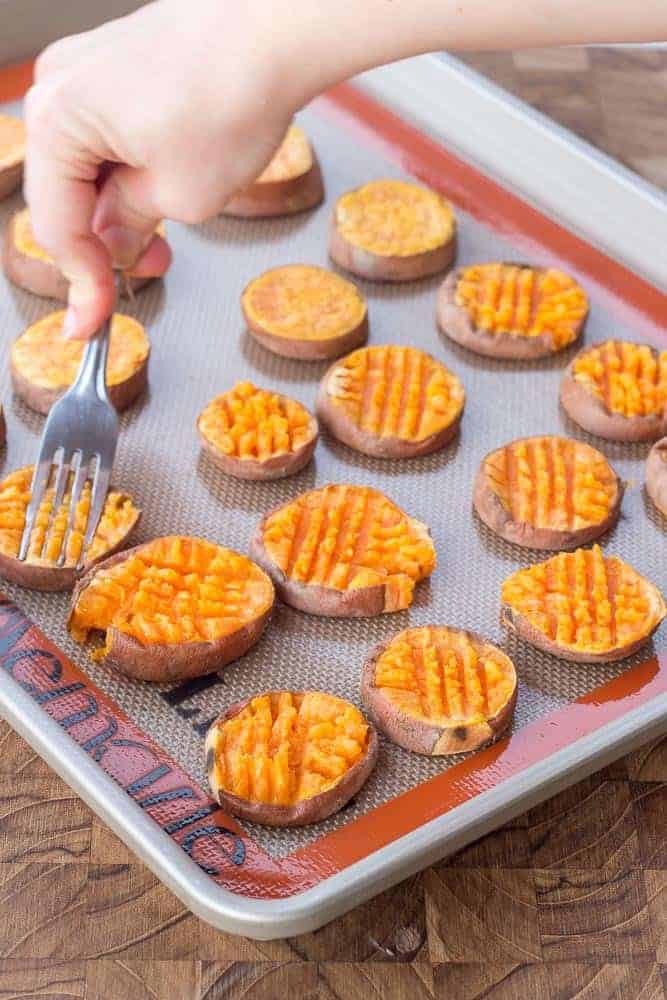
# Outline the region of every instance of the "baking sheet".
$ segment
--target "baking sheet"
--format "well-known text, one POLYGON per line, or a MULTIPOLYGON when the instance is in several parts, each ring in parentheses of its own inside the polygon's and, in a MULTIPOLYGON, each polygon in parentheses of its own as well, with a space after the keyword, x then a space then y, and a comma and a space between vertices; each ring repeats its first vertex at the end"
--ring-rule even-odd
MULTIPOLYGON (((503 543, 475 520, 470 509, 472 479, 482 455, 514 437, 535 433, 568 433, 599 446, 629 483, 620 523, 603 541, 604 548, 624 558, 666 590, 665 525, 643 491, 643 465, 648 445, 623 446, 591 439, 560 414, 557 399, 559 376, 576 349, 537 364, 501 363, 476 357, 443 339, 434 326, 434 300, 440 278, 396 287, 359 282, 368 300, 372 343, 411 343, 436 355, 462 378, 468 395, 461 436, 441 453, 420 459, 388 462, 361 456, 323 434, 313 463, 299 475, 274 483, 246 483, 223 476, 199 451, 194 420, 206 401, 242 378, 291 395, 311 407, 326 363, 302 364, 273 356, 251 340, 243 330, 238 300, 245 283, 267 268, 294 261, 327 265, 326 242, 330 208, 340 192, 378 176, 406 176, 313 110, 300 116, 320 156, 327 190, 326 203, 314 212, 290 219, 254 222, 219 218, 199 228, 168 224, 175 262, 165 281, 140 292, 131 311, 146 325, 152 344, 149 392, 123 416, 114 480, 143 507, 143 519, 134 541, 172 532, 199 534, 243 552, 263 511, 315 486, 334 481, 374 485, 431 527, 440 563, 431 580, 417 588, 415 604, 408 611, 375 619, 350 621, 318 619, 279 605, 262 642, 219 676, 174 689, 125 680, 89 659, 64 631, 68 596, 41 595, 3 584, 3 589, 146 732, 152 736, 200 783, 205 784, 202 749, 206 725, 225 705, 270 687, 320 687, 358 702, 359 671, 369 648, 410 624, 444 623, 476 629, 506 649, 515 661, 520 679, 515 729, 592 690, 650 654, 648 647, 621 665, 570 665, 505 638, 497 622, 500 583, 515 568, 545 557, 503 543)), ((335 818, 302 830, 282 831, 247 825, 252 837, 273 856, 283 856, 444 769, 460 758, 424 759, 383 742, 379 766, 356 800, 335 818)), ((0 283, 0 323, 3 357, 0 388, 9 424, 3 475, 34 458, 43 420, 11 396, 6 355, 15 336, 54 305, 0 283)), ((459 263, 490 259, 526 259, 526 252, 459 210, 459 263)), ((585 337, 588 342, 611 336, 643 340, 589 285, 592 309, 585 337)), ((0 226, 21 203, 18 196, 0 205, 0 226)), ((664 625, 655 640, 656 647, 667 645, 664 625)), ((541 252, 533 253, 536 264, 552 262, 541 252)))

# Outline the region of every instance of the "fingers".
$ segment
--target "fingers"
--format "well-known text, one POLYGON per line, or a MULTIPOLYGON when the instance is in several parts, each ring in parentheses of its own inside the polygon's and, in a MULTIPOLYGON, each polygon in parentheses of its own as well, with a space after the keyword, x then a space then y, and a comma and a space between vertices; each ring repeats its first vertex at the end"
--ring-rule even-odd
POLYGON ((152 239, 161 214, 154 197, 153 181, 149 172, 145 170, 126 166, 115 166, 108 173, 99 191, 92 227, 107 248, 115 265, 127 269, 134 269, 152 239))

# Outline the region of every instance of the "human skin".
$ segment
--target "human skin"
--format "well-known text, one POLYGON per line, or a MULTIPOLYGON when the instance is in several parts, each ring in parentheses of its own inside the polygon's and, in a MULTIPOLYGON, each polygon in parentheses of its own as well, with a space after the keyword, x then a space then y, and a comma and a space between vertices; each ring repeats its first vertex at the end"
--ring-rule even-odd
POLYGON ((70 281, 66 335, 85 339, 93 334, 113 308, 114 288, 112 263, 142 275, 161 275, 169 266, 170 250, 153 229, 162 217, 195 224, 217 214, 234 191, 252 182, 269 162, 295 112, 330 85, 374 66, 433 50, 522 48, 590 42, 649 41, 667 37, 667 6, 663 0, 645 0, 638 6, 615 0, 537 0, 519 7, 510 0, 366 0, 362 6, 352 0, 312 0, 306 6, 283 0, 247 0, 242 4, 210 0, 156 0, 133 14, 48 46, 36 61, 36 80, 26 99, 27 146, 25 188, 36 236, 70 281), (331 45, 331 38, 345 39, 345 45, 331 45))

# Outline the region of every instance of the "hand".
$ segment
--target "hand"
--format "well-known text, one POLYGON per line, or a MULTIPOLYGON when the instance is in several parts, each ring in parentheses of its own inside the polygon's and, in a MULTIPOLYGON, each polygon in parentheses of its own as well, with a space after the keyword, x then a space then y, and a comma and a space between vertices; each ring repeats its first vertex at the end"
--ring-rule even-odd
POLYGON ((219 212, 229 195, 259 175, 280 142, 302 95, 288 86, 290 75, 280 54, 280 38, 272 33, 272 17, 263 3, 225 4, 208 0, 189 0, 185 17, 183 0, 163 0, 95 30, 50 45, 37 60, 35 84, 27 96, 26 121, 28 131, 25 191, 37 240, 52 254, 71 283, 65 334, 85 339, 94 333, 113 307, 112 263, 142 275, 162 275, 170 263, 169 247, 153 230, 162 217, 195 224, 219 212), (221 6, 226 14, 221 31, 221 6))

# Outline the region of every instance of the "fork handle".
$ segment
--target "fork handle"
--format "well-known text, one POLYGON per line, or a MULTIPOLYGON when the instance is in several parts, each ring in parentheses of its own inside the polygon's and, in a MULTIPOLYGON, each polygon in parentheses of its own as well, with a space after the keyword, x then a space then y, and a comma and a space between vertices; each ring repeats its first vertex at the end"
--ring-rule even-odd
POLYGON ((98 333, 87 342, 77 377, 72 387, 72 394, 84 393, 89 392, 93 384, 98 397, 108 401, 108 395, 106 385, 106 372, 111 326, 113 316, 110 316, 103 324, 98 333))

